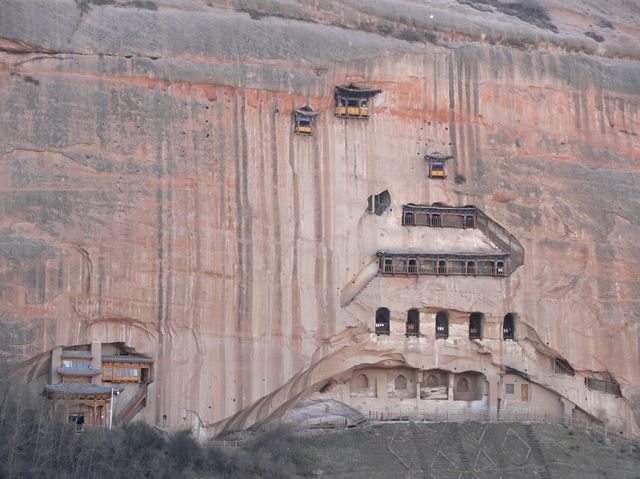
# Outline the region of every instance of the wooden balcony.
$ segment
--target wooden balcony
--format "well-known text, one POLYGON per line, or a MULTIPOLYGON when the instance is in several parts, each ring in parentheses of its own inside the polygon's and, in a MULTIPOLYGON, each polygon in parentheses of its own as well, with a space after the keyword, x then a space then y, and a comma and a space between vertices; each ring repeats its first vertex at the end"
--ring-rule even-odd
POLYGON ((407 226, 422 226, 443 228, 478 229, 507 257, 510 268, 500 268, 496 266, 494 273, 482 268, 480 263, 473 264, 463 272, 450 268, 438 268, 438 274, 463 274, 486 275, 508 275, 524 263, 524 248, 516 238, 505 228, 486 215, 483 211, 473 206, 456 207, 429 205, 408 204, 403 206, 402 225, 407 226), (478 268, 479 272, 473 272, 474 267, 478 268))
POLYGON ((621 389, 619 384, 613 381, 609 381, 595 378, 585 378, 585 384, 588 389, 593 390, 599 391, 604 393, 614 395, 620 397, 622 396, 621 389))
POLYGON ((508 276, 511 272, 509 256, 501 253, 497 254, 432 254, 424 253, 418 254, 396 253, 387 253, 379 252, 379 271, 384 275, 398 275, 409 276, 432 275, 492 276, 497 277, 508 276))
POLYGON ((348 106, 336 106, 334 111, 334 115, 338 117, 363 118, 369 118, 370 114, 369 112, 369 108, 348 106))

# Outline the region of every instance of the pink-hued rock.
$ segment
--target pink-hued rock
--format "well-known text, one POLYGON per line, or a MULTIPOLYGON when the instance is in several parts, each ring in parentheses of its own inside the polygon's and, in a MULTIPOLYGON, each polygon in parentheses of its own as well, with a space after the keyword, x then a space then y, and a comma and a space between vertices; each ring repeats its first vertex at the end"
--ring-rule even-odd
MULTIPOLYGON (((543 10, 507 10, 498 2, 451 1, 399 2, 349 2, 152 0, 144 1, 4 0, 0 8, 0 355, 11 361, 24 361, 25 380, 43 383, 49 351, 59 345, 122 342, 154 358, 154 379, 144 413, 148 421, 171 427, 194 426, 200 417, 211 433, 279 416, 299 398, 315 393, 332 378, 341 382, 360 366, 432 368, 441 348, 425 337, 408 346, 401 328, 408 308, 421 308, 421 330, 433 330, 431 314, 443 308, 458 315, 461 336, 437 367, 489 367, 496 374, 507 366, 525 368, 532 380, 571 401, 591 415, 636 435, 640 432, 640 279, 640 116, 640 13, 628 1, 543 1, 543 10), (428 249, 433 229, 401 226, 403 203, 476 205, 516 236, 525 248, 525 263, 511 276, 498 279, 427 277, 404 279, 367 276, 378 249, 428 249), (333 87, 351 82, 379 89, 370 120, 346 120, 333 117, 333 87), (464 319, 473 311, 484 312, 492 337, 479 349, 464 339, 464 319), (622 386, 623 399, 589 391, 579 384, 583 377, 606 372, 622 386), (319 112, 311 137, 293 135, 292 111, 306 104, 319 112), (429 180, 423 155, 437 151, 452 155, 446 180, 429 180), (391 309, 393 335, 383 342, 370 333, 377 307, 391 309), (565 358, 579 374, 568 387, 550 372, 553 356, 565 358), (500 339, 502 317, 510 311, 518 315, 518 342, 506 346, 500 339), (385 190, 391 194, 391 208, 380 217, 367 212, 367 197, 385 190)), ((451 251, 460 243, 451 233, 451 251)))

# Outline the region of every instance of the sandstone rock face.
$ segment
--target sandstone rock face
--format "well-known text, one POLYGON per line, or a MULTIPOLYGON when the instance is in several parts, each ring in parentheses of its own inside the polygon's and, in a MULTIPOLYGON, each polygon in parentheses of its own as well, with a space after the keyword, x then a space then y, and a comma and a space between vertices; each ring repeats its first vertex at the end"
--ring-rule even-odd
MULTIPOLYGON (((141 1, 3 0, 0 4, 0 354, 23 367, 24 377, 35 390, 43 382, 51 349, 63 345, 122 342, 154 358, 154 380, 144 415, 149 421, 172 428, 203 422, 211 433, 278 416, 300 398, 311 396, 333 380, 339 392, 359 368, 485 370, 491 384, 508 366, 526 372, 532 382, 576 405, 585 413, 636 435, 640 430, 640 250, 636 242, 640 235, 640 12, 632 1, 544 1, 534 10, 519 2, 483 1, 234 1, 163 0, 141 1), (516 236, 525 248, 525 264, 506 278, 424 277, 409 279, 374 276, 378 249, 455 248, 461 239, 401 225, 403 203, 476 205, 516 236), (352 83, 379 89, 370 120, 343 120, 332 115, 334 85, 352 83), (429 180, 423 156, 436 150, 453 156, 447 180, 429 180), (292 134, 292 111, 306 104, 319 112, 310 138, 292 134), (582 379, 605 372, 622 386, 622 399, 585 389, 582 379), (475 310, 486 315, 487 337, 478 345, 465 338, 465 318, 475 310), (391 335, 383 340, 372 333, 375 310, 383 305, 391 310, 391 335), (408 342, 402 331, 408 309, 420 308, 423 336, 408 342), (451 339, 435 341, 432 316, 440 310, 452 312, 451 339), (367 198, 388 189, 392 206, 380 216, 367 212, 367 198), (501 340, 501 320, 510 311, 518 316, 517 342, 501 340), (549 362, 555 357, 565 358, 577 372, 574 379, 553 376, 549 362)), ((494 248, 471 230, 464 239, 480 248, 494 248)))

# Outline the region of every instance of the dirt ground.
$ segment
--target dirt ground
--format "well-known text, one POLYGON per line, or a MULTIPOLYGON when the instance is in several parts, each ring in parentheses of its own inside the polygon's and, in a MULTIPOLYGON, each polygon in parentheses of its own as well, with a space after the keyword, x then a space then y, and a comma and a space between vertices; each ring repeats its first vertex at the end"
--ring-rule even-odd
POLYGON ((640 479, 640 443, 631 443, 615 438, 607 438, 596 432, 579 429, 568 429, 559 425, 508 423, 399 423, 369 425, 351 429, 300 433, 300 443, 314 450, 314 475, 336 478, 361 478, 506 479, 539 478, 584 479, 591 478, 640 479))

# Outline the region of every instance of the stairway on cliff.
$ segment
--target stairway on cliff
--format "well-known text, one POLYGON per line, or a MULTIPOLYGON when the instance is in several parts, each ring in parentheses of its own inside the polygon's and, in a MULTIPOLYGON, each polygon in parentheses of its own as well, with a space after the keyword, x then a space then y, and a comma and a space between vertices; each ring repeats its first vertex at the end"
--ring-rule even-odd
POLYGON ((527 440, 531 448, 531 455, 535 463, 541 467, 539 476, 543 479, 551 479, 551 475, 547 466, 547 463, 545 459, 539 442, 536 436, 531 424, 525 424, 524 428, 527 440))
POLYGON ((129 421, 146 406, 147 392, 147 383, 140 383, 138 389, 132 397, 119 409, 117 414, 114 417, 114 425, 120 425, 129 421))

